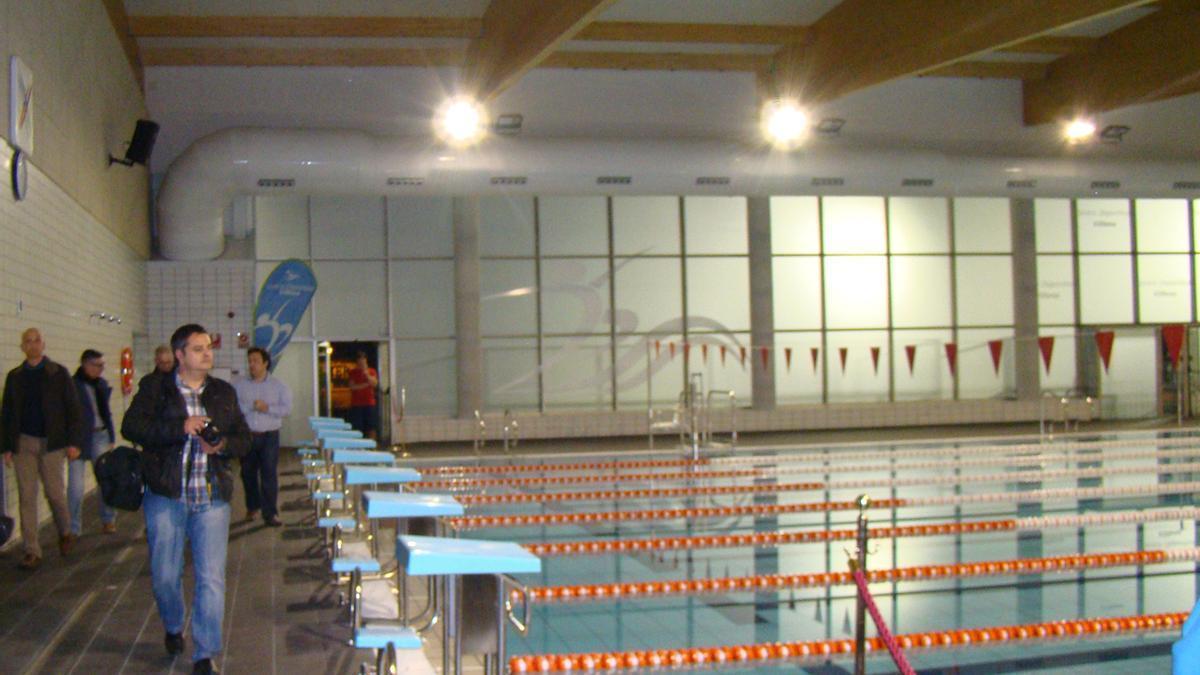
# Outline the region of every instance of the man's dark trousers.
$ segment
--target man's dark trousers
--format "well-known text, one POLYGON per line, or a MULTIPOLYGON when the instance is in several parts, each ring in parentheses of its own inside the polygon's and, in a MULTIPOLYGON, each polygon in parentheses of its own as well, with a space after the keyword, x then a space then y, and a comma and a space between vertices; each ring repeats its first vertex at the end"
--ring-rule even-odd
POLYGON ((247 511, 261 511, 263 519, 268 521, 277 516, 278 480, 277 473, 279 450, 279 430, 264 432, 251 432, 251 448, 248 454, 241 459, 241 475, 245 491, 247 511))

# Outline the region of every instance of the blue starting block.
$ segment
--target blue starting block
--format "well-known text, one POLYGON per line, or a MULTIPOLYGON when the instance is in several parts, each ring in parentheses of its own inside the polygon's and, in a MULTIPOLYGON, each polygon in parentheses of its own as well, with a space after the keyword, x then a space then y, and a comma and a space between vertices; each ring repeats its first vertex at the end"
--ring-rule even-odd
POLYGON ((386 451, 338 448, 333 450, 331 461, 335 464, 393 464, 396 458, 390 452, 386 451))
POLYGON ((397 538, 396 558, 410 576, 429 575, 533 574, 541 571, 541 560, 518 544, 510 542, 404 535, 397 538))
POLYGON ((392 485, 421 481, 421 475, 415 470, 407 468, 388 466, 381 466, 370 464, 354 464, 343 467, 343 476, 344 484, 349 486, 358 485, 392 485))

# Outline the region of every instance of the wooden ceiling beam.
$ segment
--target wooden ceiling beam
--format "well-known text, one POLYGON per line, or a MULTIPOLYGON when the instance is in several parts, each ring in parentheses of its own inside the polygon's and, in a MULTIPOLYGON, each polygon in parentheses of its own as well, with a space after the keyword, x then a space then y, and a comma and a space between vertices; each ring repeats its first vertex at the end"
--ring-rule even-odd
POLYGON ((595 22, 581 29, 574 39, 600 41, 684 43, 762 45, 781 45, 806 41, 808 28, 804 26, 793 26, 746 24, 715 24, 639 22, 595 22))
POLYGON ((1046 74, 1047 64, 1026 62, 961 61, 922 74, 921 77, 977 78, 986 79, 1004 79, 1027 80, 1044 78, 1046 74))
POLYGON ((465 59, 465 48, 414 49, 410 48, 242 48, 222 47, 206 48, 163 48, 145 49, 144 56, 147 66, 231 66, 248 67, 261 66, 270 67, 293 66, 324 67, 416 67, 461 66, 465 59))
POLYGON ((795 96, 810 104, 834 100, 851 92, 898 78, 918 75, 988 52, 1008 47, 1066 26, 1122 10, 1147 4, 1149 0, 926 0, 843 0, 811 27, 807 44, 784 47, 777 54, 772 69, 776 95, 795 96))
POLYGON ((746 54, 664 53, 599 52, 595 51, 559 51, 547 56, 538 67, 553 68, 684 71, 723 71, 756 72, 765 66, 769 57, 760 55, 746 54))
POLYGON ((1090 52, 1064 57, 1049 64, 1046 79, 1024 82, 1024 121, 1026 125, 1044 124, 1081 114, 1093 114, 1200 91, 1200 5, 1193 0, 1183 2, 1163 3, 1158 11, 1102 37, 1090 52))
POLYGON ((1041 36, 1003 47, 997 51, 1008 53, 1024 53, 1057 55, 1061 56, 1076 53, 1086 52, 1095 46, 1098 38, 1073 36, 1041 36))
POLYGON ((535 67, 561 44, 571 39, 615 0, 492 0, 483 15, 481 35, 471 42, 464 67, 465 83, 469 92, 482 102, 488 101, 512 85, 529 70, 535 67))
POLYGON ((113 29, 120 43, 125 56, 130 66, 133 77, 140 91, 145 92, 144 77, 144 70, 138 45, 131 31, 130 18, 125 11, 123 0, 103 0, 103 4, 113 29))
POLYGON ((455 38, 474 39, 480 35, 481 21, 477 18, 437 17, 388 17, 384 16, 362 17, 338 16, 155 16, 144 15, 131 17, 131 31, 137 37, 210 38, 250 37, 255 38, 336 38, 340 37, 361 38, 455 38))

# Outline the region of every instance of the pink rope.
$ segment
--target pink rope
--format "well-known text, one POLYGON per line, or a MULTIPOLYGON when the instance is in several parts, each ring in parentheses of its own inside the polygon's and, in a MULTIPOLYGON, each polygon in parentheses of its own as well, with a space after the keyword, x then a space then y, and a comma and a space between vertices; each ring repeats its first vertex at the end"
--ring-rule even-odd
POLYGON ((874 600, 869 591, 865 575, 861 569, 855 569, 852 574, 858 589, 858 593, 862 599, 876 626, 879 638, 883 641, 898 668, 903 675, 915 675, 915 671, 908 662, 902 650, 889 630, 874 600))

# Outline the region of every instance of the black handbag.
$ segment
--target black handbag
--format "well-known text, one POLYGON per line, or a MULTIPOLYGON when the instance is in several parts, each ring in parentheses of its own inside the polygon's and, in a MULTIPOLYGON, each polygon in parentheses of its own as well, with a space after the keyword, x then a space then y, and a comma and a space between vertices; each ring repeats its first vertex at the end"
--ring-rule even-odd
POLYGON ((94 463, 94 472, 104 503, 110 507, 130 511, 140 510, 144 489, 143 460, 141 452, 129 446, 119 446, 101 455, 94 463))

